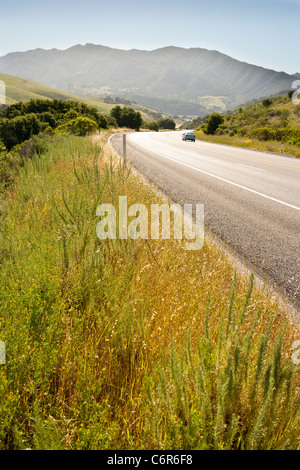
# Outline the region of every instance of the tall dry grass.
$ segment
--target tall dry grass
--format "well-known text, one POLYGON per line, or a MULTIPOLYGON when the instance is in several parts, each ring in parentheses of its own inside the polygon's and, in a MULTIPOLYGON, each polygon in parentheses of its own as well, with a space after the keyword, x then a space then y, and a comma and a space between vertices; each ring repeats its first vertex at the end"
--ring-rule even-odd
POLYGON ((20 172, 12 197, 1 200, 0 338, 7 346, 7 362, 0 370, 0 449, 299 449, 299 371, 291 360, 291 343, 300 337, 295 325, 291 324, 267 291, 235 271, 222 250, 207 241, 199 252, 185 251, 185 240, 99 240, 96 235, 96 209, 102 203, 118 204, 118 197, 127 195, 129 204, 140 203, 148 205, 162 202, 154 189, 146 185, 112 154, 104 136, 93 142, 90 138, 58 137, 51 141, 45 155, 33 157, 20 172))

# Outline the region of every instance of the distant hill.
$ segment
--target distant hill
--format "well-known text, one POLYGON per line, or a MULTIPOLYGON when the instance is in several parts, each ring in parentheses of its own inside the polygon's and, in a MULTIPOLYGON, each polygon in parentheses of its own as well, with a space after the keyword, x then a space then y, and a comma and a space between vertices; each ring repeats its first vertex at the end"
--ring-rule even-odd
POLYGON ((300 104, 295 105, 288 94, 277 95, 255 101, 222 114, 224 120, 218 127, 213 134, 208 134, 206 125, 208 116, 204 117, 198 117, 183 124, 182 129, 194 129, 197 133, 197 138, 207 141, 277 152, 281 151, 281 143, 283 143, 285 152, 300 158, 300 104))
POLYGON ((291 84, 298 76, 275 71, 238 61, 219 52, 198 48, 186 49, 172 46, 151 51, 133 50, 126 51, 92 44, 74 46, 66 50, 53 49, 49 50, 38 49, 30 51, 10 53, 0 59, 0 72, 39 82, 66 92, 88 97, 111 95, 121 96, 172 114, 183 114, 204 115, 212 111, 223 111, 260 97, 266 97, 291 88, 291 84))
MULTIPOLYGON (((287 94, 281 95, 271 96, 267 99, 256 100, 243 106, 227 112, 223 114, 224 119, 224 123, 221 127, 222 131, 220 135, 225 135, 232 131, 239 134, 248 136, 252 133, 260 128, 268 128, 273 130, 286 128, 284 129, 296 128, 300 130, 300 104, 295 105, 287 94)), ((194 129, 200 129, 206 120, 206 117, 199 117, 185 124, 194 129)))
MULTIPOLYGON (((47 99, 70 100, 87 103, 87 105, 95 107, 100 112, 104 114, 109 114, 110 110, 119 103, 117 102, 106 103, 104 99, 76 95, 58 90, 45 85, 22 78, 0 73, 0 80, 5 83, 6 93, 6 104, 10 105, 21 101, 24 102, 34 99, 47 99)), ((141 112, 143 119, 147 121, 157 120, 163 117, 161 114, 154 110, 145 106, 143 107, 134 103, 130 103, 130 107, 141 112)))

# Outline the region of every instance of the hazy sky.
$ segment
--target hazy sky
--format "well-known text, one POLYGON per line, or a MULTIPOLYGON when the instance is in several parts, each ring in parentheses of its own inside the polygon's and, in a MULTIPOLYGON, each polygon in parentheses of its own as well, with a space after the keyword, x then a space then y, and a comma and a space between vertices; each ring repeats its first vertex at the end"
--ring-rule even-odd
POLYGON ((300 20, 300 0, 190 0, 186 2, 175 0, 97 0, 0 0, 0 57, 10 52, 30 50, 38 47, 48 49, 54 48, 65 49, 77 44, 93 43, 121 49, 140 49, 151 50, 170 45, 188 48, 198 47, 216 50, 243 61, 275 70, 291 73, 300 72, 300 55, 299 42, 300 20))

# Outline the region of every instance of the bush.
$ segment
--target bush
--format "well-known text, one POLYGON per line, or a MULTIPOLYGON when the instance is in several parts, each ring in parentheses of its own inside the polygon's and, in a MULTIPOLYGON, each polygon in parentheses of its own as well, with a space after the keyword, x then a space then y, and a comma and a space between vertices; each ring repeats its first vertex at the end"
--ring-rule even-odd
POLYGON ((15 149, 18 151, 19 155, 23 161, 30 158, 31 159, 35 154, 37 155, 41 155, 46 151, 47 147, 47 139, 46 137, 42 138, 35 136, 32 137, 32 138, 25 142, 17 148, 15 149))
POLYGON ((152 122, 147 123, 143 126, 147 129, 158 132, 159 130, 159 126, 158 122, 154 121, 152 122))
POLYGON ((38 115, 38 118, 40 122, 48 124, 47 128, 49 126, 53 128, 56 126, 56 118, 54 114, 50 112, 46 111, 38 115))
POLYGON ((126 107, 121 108, 120 106, 113 107, 110 113, 110 116, 114 118, 116 122, 119 127, 126 127, 131 129, 135 129, 139 130, 142 124, 142 117, 140 113, 140 112, 134 110, 134 109, 126 107))
POLYGON ((212 113, 209 117, 206 122, 206 127, 205 125, 204 132, 207 134, 211 134, 211 135, 215 134, 215 133, 218 128, 224 121, 224 117, 221 115, 217 113, 212 113))
POLYGON ((3 118, 5 119, 0 120, 0 138, 3 142, 7 150, 11 150, 15 146, 22 143, 30 138, 31 136, 39 134, 42 128, 42 126, 40 122, 35 114, 32 113, 25 116, 18 116, 11 119, 3 118))
POLYGON ((288 127, 283 127, 275 129, 265 126, 266 127, 261 127, 254 129, 249 133, 250 137, 258 138, 259 140, 264 141, 274 140, 281 141, 289 143, 293 145, 300 145, 300 129, 296 128, 288 127))
MULTIPOLYGON (((96 108, 74 101, 46 100, 32 100, 26 103, 19 103, 3 108, 0 113, 0 120, 1 124, 0 131, 0 136, 9 151, 13 146, 21 143, 40 132, 54 130, 59 127, 60 132, 67 127, 60 127, 65 125, 79 117, 88 119, 96 123, 98 128, 107 129, 109 124, 106 117, 98 112, 96 108)), ((72 125, 78 126, 73 121, 72 125)))
POLYGON ((44 137, 43 139, 36 136, 33 136, 32 138, 20 145, 16 146, 9 152, 2 146, 0 140, 0 194, 6 190, 11 187, 14 182, 19 169, 24 165, 25 161, 32 158, 34 154, 39 155, 43 154, 47 148, 47 142, 44 137))
POLYGON ((98 126, 96 122, 89 118, 85 117, 77 117, 77 118, 70 121, 67 125, 67 127, 70 133, 80 136, 84 136, 88 134, 90 134, 96 131, 98 126))
POLYGON ((276 131, 270 128, 266 127, 258 127, 257 129, 253 129, 250 133, 250 137, 253 137, 263 141, 274 140, 276 140, 276 131))
POLYGON ((166 118, 158 121, 158 124, 161 129, 166 129, 175 130, 176 124, 174 120, 167 118, 166 118))
POLYGON ((21 159, 19 155, 16 151, 10 153, 6 152, 0 152, 0 194, 5 190, 10 187, 14 180, 17 170, 21 163, 21 159))
POLYGON ((264 99, 262 103, 264 107, 268 107, 271 106, 272 102, 272 100, 268 99, 264 99))
POLYGON ((294 145, 300 145, 300 129, 298 128, 293 127, 287 128, 289 127, 285 127, 278 129, 277 132, 278 139, 291 144, 294 145))

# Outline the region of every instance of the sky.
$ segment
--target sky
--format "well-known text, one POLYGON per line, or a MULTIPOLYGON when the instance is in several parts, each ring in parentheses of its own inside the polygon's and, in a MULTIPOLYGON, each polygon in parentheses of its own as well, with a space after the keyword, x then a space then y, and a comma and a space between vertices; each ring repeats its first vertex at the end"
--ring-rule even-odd
POLYGON ((32 50, 37 48, 50 49, 66 49, 74 45, 90 43, 126 50, 133 49, 152 50, 167 46, 175 46, 187 48, 198 47, 218 51, 241 61, 292 74, 300 71, 300 54, 299 41, 300 19, 300 0, 190 0, 186 2, 175 0, 43 0, 0 0, 0 57, 12 52, 32 50))

